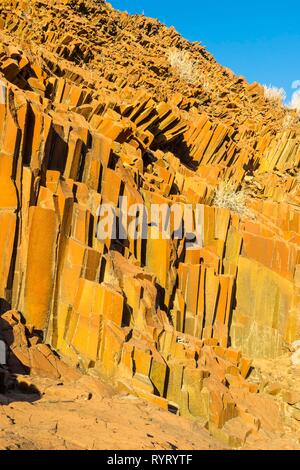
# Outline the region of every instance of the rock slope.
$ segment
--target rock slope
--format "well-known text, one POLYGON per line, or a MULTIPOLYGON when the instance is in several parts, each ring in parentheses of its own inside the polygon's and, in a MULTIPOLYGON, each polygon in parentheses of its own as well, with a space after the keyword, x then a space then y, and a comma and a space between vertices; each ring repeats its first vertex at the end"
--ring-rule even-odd
MULTIPOLYGON (((116 11, 105 1, 87 0, 2 0, 0 7, 0 284, 1 334, 10 348, 8 363, 11 372, 41 374, 46 370, 53 380, 61 377, 60 367, 72 374, 79 370, 107 379, 120 392, 200 422, 222 445, 235 447, 269 445, 299 447, 299 413, 287 413, 284 396, 299 393, 297 381, 289 381, 274 395, 272 382, 261 381, 251 359, 275 361, 285 353, 289 362, 294 342, 300 338, 300 259, 299 174, 300 148, 300 121, 295 111, 284 109, 280 104, 266 99, 262 85, 249 83, 218 64, 200 43, 189 43, 174 30, 141 15, 132 16, 116 11), (130 204, 190 205, 196 218, 196 205, 202 206, 203 246, 189 250, 187 237, 138 240, 111 236, 98 239, 99 208, 108 203, 114 207, 119 225, 121 218, 120 197, 126 197, 130 204), (169 59, 174 51, 186 53, 196 80, 187 81, 169 59), (216 191, 227 181, 227 207, 217 204, 216 191), (239 193, 246 200, 242 207, 233 205, 239 193)), ((160 223, 156 233, 162 234, 160 223)))

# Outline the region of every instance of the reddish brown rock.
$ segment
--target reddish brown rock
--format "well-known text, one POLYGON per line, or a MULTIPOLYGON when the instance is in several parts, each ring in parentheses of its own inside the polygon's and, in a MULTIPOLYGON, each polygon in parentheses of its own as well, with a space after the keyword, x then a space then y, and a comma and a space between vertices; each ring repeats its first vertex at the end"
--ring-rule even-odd
MULTIPOLYGON (((174 30, 142 15, 131 16, 114 10, 107 2, 56 0, 52 2, 3 0, 0 6, 0 315, 0 332, 9 350, 8 363, 11 372, 28 373, 36 379, 72 381, 81 380, 78 369, 109 381, 118 390, 147 401, 153 405, 201 420, 212 434, 228 447, 259 446, 266 434, 276 442, 284 432, 283 417, 280 400, 295 408, 293 426, 298 417, 293 387, 277 385, 279 380, 262 380, 251 359, 277 359, 289 350, 297 372, 298 354, 293 345, 300 337, 300 235, 299 196, 300 124, 295 112, 265 99, 262 86, 245 81, 217 63, 201 44, 188 42, 174 30), (135 239, 130 231, 123 238, 112 229, 102 237, 98 232, 101 208, 109 203, 119 228, 128 229, 134 220, 132 212, 124 222, 120 198, 126 196, 130 205, 191 206, 191 224, 197 224, 196 205, 201 203, 202 245, 190 251, 187 236, 163 238, 166 228, 160 213, 156 224, 146 224, 147 239, 135 239), (171 64, 173 47, 193 62, 196 81, 171 64)), ((183 220, 170 216, 170 231, 175 231, 183 220)), ((65 394, 76 401, 77 391, 68 389, 65 394)))

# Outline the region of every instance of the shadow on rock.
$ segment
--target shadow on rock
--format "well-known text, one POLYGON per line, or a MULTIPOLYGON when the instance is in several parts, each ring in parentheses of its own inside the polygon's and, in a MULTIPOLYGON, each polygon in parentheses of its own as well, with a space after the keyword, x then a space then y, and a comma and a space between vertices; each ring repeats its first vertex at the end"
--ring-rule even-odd
POLYGON ((14 374, 12 374, 7 370, 0 369, 0 405, 5 405, 9 404, 13 402, 26 402, 33 403, 41 398, 41 394, 37 387, 24 381, 20 381, 19 377, 14 374))

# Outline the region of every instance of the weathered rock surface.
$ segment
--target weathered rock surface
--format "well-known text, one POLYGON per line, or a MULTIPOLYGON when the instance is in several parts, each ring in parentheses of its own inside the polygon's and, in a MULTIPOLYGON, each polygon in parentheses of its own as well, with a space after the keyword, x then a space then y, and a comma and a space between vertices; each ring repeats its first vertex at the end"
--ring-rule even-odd
MULTIPOLYGON (((288 351, 294 358, 295 371, 299 372, 292 343, 300 338, 299 290, 300 242, 299 196, 300 126, 297 114, 265 99, 261 85, 251 84, 219 65, 200 44, 190 44, 174 30, 143 16, 131 16, 117 11, 104 2, 91 0, 35 1, 1 1, 0 12, 0 286, 1 333, 10 349, 8 365, 11 372, 35 375, 38 388, 42 379, 75 381, 80 372, 88 372, 109 381, 121 393, 133 395, 149 404, 198 420, 222 445, 241 448, 260 446, 299 447, 299 408, 288 412, 283 403, 295 401, 298 391, 289 386, 282 395, 278 384, 271 384, 266 394, 259 378, 251 376, 251 359, 276 360, 288 351), (111 203, 120 219, 119 199, 122 195, 135 204, 203 204, 204 247, 188 251, 186 239, 98 239, 97 234, 98 206, 111 203), (214 205, 215 188, 224 180, 230 180, 235 190, 247 194, 247 211, 243 214, 214 205), (192 85, 179 78, 166 57, 171 47, 188 51, 197 68, 199 80, 192 85)), ((127 448, 130 443, 121 440, 117 445, 109 431, 101 445, 107 424, 94 421, 94 401, 82 409, 80 389, 51 385, 46 394, 60 397, 53 405, 43 397, 32 404, 2 405, 7 426, 4 430, 3 447, 12 447, 13 431, 9 422, 29 413, 37 428, 43 425, 38 413, 50 413, 51 440, 47 443, 50 428, 44 428, 42 441, 32 443, 27 427, 15 446, 30 448, 108 448, 127 448), (80 442, 65 432, 82 412, 86 427, 92 427, 95 442, 80 442), (59 414, 64 395, 76 404, 58 426, 55 412, 59 414)), ((212 442, 207 433, 200 431, 193 438, 176 437, 175 447, 208 447, 212 442)), ((150 443, 141 438, 135 441, 140 448, 167 448, 167 440, 160 435, 150 443)), ((178 418, 157 410, 158 420, 170 420, 170 430, 178 418)), ((121 414, 124 406, 137 410, 125 400, 116 406, 121 414)), ((128 429, 130 422, 125 420, 121 425, 128 429)))

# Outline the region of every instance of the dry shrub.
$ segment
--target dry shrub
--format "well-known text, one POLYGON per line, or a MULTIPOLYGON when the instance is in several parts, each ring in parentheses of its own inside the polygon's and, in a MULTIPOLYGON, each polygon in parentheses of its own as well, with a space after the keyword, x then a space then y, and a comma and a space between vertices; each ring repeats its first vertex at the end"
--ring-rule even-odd
POLYGON ((179 77, 183 80, 190 84, 195 84, 201 82, 202 77, 198 70, 198 63, 193 59, 188 51, 184 51, 176 49, 170 49, 167 54, 168 60, 170 64, 176 71, 179 77))
POLYGON ((282 104, 286 98, 286 93, 284 89, 273 86, 271 86, 263 85, 265 98, 271 101, 273 101, 282 104))
POLYGON ((298 114, 300 114, 300 90, 296 90, 298 91, 294 92, 291 100, 290 107, 297 110, 298 114))
POLYGON ((215 191, 215 195, 213 200, 213 204, 218 207, 230 209, 231 211, 236 212, 243 216, 250 217, 252 218, 253 216, 252 212, 247 208, 246 204, 247 196, 244 190, 237 191, 233 183, 229 181, 222 181, 216 189, 215 191))

